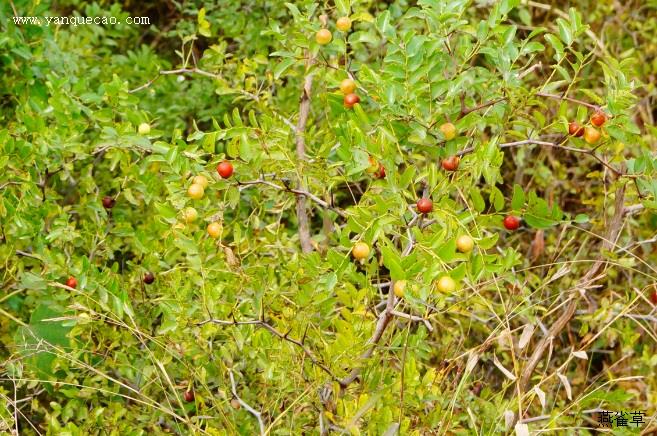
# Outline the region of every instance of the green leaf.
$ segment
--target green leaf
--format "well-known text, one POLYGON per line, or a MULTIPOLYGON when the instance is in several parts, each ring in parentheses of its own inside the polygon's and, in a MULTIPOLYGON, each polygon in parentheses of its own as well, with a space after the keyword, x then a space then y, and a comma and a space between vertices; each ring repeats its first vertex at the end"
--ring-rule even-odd
POLYGON ((274 67, 274 71, 273 71, 275 79, 279 79, 281 76, 288 68, 296 63, 296 59, 294 58, 286 58, 281 61, 274 67))
POLYGON ((551 34, 546 34, 544 37, 557 53, 557 59, 559 59, 564 56, 563 55, 564 51, 564 47, 560 40, 558 38, 551 34))
POLYGON ((173 222, 177 218, 178 212, 173 208, 169 205, 165 203, 155 202, 154 206, 160 216, 161 215, 166 221, 173 222))
POLYGON ((451 262, 455 259, 456 253, 456 238, 449 238, 446 242, 441 245, 436 251, 436 253, 440 259, 444 262, 451 262))
POLYGON ((500 7, 500 13, 504 15, 508 14, 511 10, 515 8, 520 4, 520 0, 502 0, 500 7))
POLYGON ((301 14, 297 6, 292 3, 287 2, 286 1, 285 6, 289 9, 293 16, 295 21, 297 21, 301 20, 301 14))
POLYGON ((20 284, 21 288, 25 289, 38 290, 44 290, 47 286, 47 282, 42 277, 31 272, 25 272, 22 276, 20 284))
POLYGON ((473 206, 476 211, 480 213, 484 211, 485 207, 485 202, 478 188, 472 187, 470 190, 470 197, 473 203, 473 206))
POLYGON ((489 201, 494 207, 496 211, 500 211, 504 209, 504 197, 502 193, 497 187, 493 186, 492 188, 491 186, 491 191, 489 201))
POLYGON ((370 121, 368 117, 366 112, 363 109, 361 104, 358 104, 354 105, 353 110, 361 124, 361 129, 364 130, 369 130, 370 121))
POLYGON ((335 0, 335 4, 339 14, 342 16, 348 16, 350 12, 350 1, 348 0, 335 0))
POLYGON ((559 224, 559 221, 554 220, 549 218, 535 215, 530 213, 523 214, 524 221, 531 227, 542 229, 545 229, 559 224))
POLYGON ((525 201, 525 195, 523 189, 517 184, 515 184, 513 190, 513 195, 512 199, 511 206, 514 211, 518 211, 522 209, 524 205, 525 201))
POLYGON ((522 48, 521 53, 523 55, 530 54, 536 52, 541 52, 545 50, 545 46, 539 42, 533 41, 527 44, 522 48))
POLYGON ((573 40, 573 36, 569 24, 565 20, 561 18, 557 18, 557 23, 561 40, 568 46, 572 45, 573 40))
POLYGON ((390 11, 386 9, 383 13, 379 14, 375 20, 375 26, 382 35, 387 36, 391 32, 392 28, 390 24, 390 11))
POLYGON ((394 249, 390 247, 386 244, 381 247, 381 251, 384 265, 389 269, 392 280, 400 280, 405 279, 405 274, 403 269, 401 266, 401 261, 400 257, 394 249))
POLYGON ((57 306, 52 303, 38 305, 32 313, 28 327, 20 327, 16 332, 15 337, 15 341, 24 347, 25 362, 34 367, 37 371, 40 377, 50 378, 53 374, 52 367, 56 355, 61 353, 56 350, 57 347, 66 349, 69 344, 68 334, 72 327, 63 325, 64 320, 52 321, 66 315, 66 313, 57 309, 57 306))

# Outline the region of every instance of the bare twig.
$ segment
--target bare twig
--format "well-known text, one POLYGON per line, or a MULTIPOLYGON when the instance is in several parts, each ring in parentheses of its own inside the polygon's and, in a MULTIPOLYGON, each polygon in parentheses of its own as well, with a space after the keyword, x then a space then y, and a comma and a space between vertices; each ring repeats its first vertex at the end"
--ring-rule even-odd
POLYGON ((657 323, 657 317, 652 315, 640 314, 625 314, 624 316, 632 319, 639 320, 643 320, 657 323))
POLYGON ((337 378, 327 366, 320 362, 311 350, 309 349, 300 341, 289 337, 289 333, 282 333, 274 328, 273 326, 262 320, 231 321, 216 319, 207 319, 196 324, 198 327, 208 323, 212 323, 222 325, 230 325, 234 326, 243 325, 252 325, 263 328, 278 337, 299 347, 312 362, 314 364, 320 368, 333 379, 336 380, 337 378))
POLYGON ((419 322, 423 322, 427 328, 430 332, 433 332, 433 328, 428 320, 428 319, 423 318, 418 316, 412 315, 394 310, 391 313, 391 314, 398 317, 407 319, 413 321, 419 322))
MULTIPOLYGON (((530 139, 517 141, 506 143, 502 143, 497 146, 500 148, 507 148, 533 144, 538 145, 546 146, 576 153, 588 155, 599 161, 604 166, 617 176, 625 176, 625 174, 612 166, 606 161, 597 155, 594 150, 592 150, 566 146, 559 143, 530 139)), ((456 155, 460 157, 466 154, 468 154, 474 151, 475 147, 468 147, 456 153, 456 155)))
POLYGON ((461 110, 459 115, 457 119, 462 118, 468 114, 488 107, 496 104, 507 99, 506 97, 503 97, 486 102, 470 108, 465 107, 464 98, 462 94, 461 99, 461 110))
MULTIPOLYGON (((550 328, 547 335, 542 338, 539 342, 528 360, 520 378, 518 389, 521 396, 525 391, 535 368, 541 359, 545 351, 552 342, 568 324, 575 313, 579 300, 584 293, 583 291, 592 286, 594 282, 605 276, 597 273, 606 265, 602 253, 598 259, 584 276, 580 279, 575 287, 575 292, 559 317, 550 328)), ((608 225, 605 237, 600 251, 601 253, 612 248, 621 230, 624 211, 623 205, 625 197, 626 184, 621 184, 616 191, 615 198, 615 212, 608 225)))
POLYGON ((40 261, 43 262, 43 259, 40 257, 34 254, 20 250, 15 250, 16 254, 27 257, 35 259, 40 261))
MULTIPOLYGON (((376 346, 380 340, 388 325, 393 316, 392 313, 394 306, 395 297, 394 292, 389 292, 386 308, 379 317, 373 334, 367 344, 368 348, 360 355, 360 360, 368 359, 372 354, 376 346)), ((358 366, 352 370, 348 376, 340 380, 339 379, 339 384, 344 388, 356 380, 360 373, 362 367, 358 366)))
MULTIPOLYGON (((305 130, 310 110, 310 100, 313 78, 313 73, 308 73, 305 78, 299 106, 299 116, 295 131, 296 153, 300 164, 306 160, 305 147, 305 130)), ((306 195, 302 194, 296 196, 296 211, 299 230, 299 235, 302 251, 307 254, 313 250, 310 234, 310 225, 307 207, 306 206, 306 195)), ((299 174, 298 188, 301 192, 305 191, 301 174, 299 174)), ((307 67, 310 67, 315 60, 310 57, 307 62, 307 67)))
POLYGON ((263 184, 279 190, 293 193, 299 196, 304 196, 309 198, 316 203, 322 208, 332 210, 345 219, 346 213, 341 209, 332 205, 306 190, 290 188, 286 186, 282 186, 262 178, 250 181, 238 181, 237 184, 245 187, 259 184, 263 184))
MULTIPOLYGON (((422 321, 429 331, 434 331, 428 320, 423 318, 401 312, 395 310, 396 298, 393 291, 394 285, 394 281, 390 281, 388 287, 388 293, 385 308, 380 314, 373 333, 367 344, 367 348, 360 356, 361 361, 367 359, 373 354, 374 350, 381 339, 391 320, 395 316, 415 321, 422 321)), ((338 381, 341 387, 345 388, 357 379, 361 371, 361 367, 357 366, 345 377, 338 381)), ((413 240, 411 237, 408 247, 401 256, 408 256, 414 247, 413 240)), ((410 227, 416 224, 421 224, 416 215, 409 223, 406 227, 410 231, 410 227)))
POLYGON ((0 186, 0 190, 5 188, 10 185, 19 185, 22 183, 15 181, 10 181, 6 182, 1 185, 0 186))
POLYGON ((538 62, 538 63, 533 65, 522 72, 518 73, 517 76, 518 79, 521 79, 530 74, 536 70, 542 68, 542 62, 538 62))
POLYGON ((600 110, 600 106, 593 104, 574 98, 561 95, 541 92, 537 92, 536 95, 537 96, 555 99, 569 101, 589 108, 595 110, 600 110))
POLYGON ((626 206, 624 210, 625 210, 625 214, 629 215, 643 211, 646 207, 642 204, 633 204, 635 205, 626 206))
MULTIPOLYGON (((574 152, 578 153, 582 153, 589 154, 590 150, 571 147, 565 146, 557 143, 538 140, 532 139, 525 139, 527 140, 516 141, 507 143, 503 143, 499 144, 499 148, 507 148, 525 145, 542 145, 574 152)), ((456 153, 457 156, 462 156, 470 153, 474 151, 475 147, 469 147, 456 153)))
POLYGON ((257 411, 242 399, 237 393, 236 389, 236 385, 233 373, 231 369, 228 370, 231 383, 231 390, 233 395, 237 400, 241 406, 255 417, 258 421, 260 429, 260 435, 265 435, 265 426, 262 417, 261 413, 257 411))
MULTIPOLYGON (((157 73, 159 74, 144 84, 127 92, 131 93, 135 93, 149 87, 160 77, 166 75, 176 75, 195 74, 214 79, 222 79, 221 75, 205 71, 198 68, 179 68, 181 69, 169 70, 162 70, 157 73)), ((247 97, 257 102, 260 101, 259 97, 255 94, 239 89, 235 89, 234 91, 247 97)))

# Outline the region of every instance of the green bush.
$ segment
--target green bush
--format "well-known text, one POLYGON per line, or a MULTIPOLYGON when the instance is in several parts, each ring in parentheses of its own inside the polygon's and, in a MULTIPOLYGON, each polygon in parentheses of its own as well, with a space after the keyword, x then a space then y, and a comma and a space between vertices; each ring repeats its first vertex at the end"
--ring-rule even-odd
POLYGON ((0 429, 25 434, 485 434, 509 431, 593 432, 599 426, 597 410, 646 413, 641 430, 654 428, 657 352, 656 218, 655 42, 657 4, 623 5, 555 2, 436 0, 384 2, 359 0, 309 1, 106 2, 14 0, 0 6, 0 124, 1 336, 0 429), (150 25, 17 24, 15 16, 149 18, 150 25), (347 105, 339 84, 351 77, 360 103, 347 105), (331 43, 319 45, 314 34, 324 27, 332 32, 331 43), (209 181, 201 193, 188 191, 197 175, 209 181), (215 169, 226 160, 235 172, 225 179, 215 169), (586 128, 583 138, 568 133, 571 121, 586 128), (350 16, 351 30, 336 30, 336 19, 350 16), (595 113, 606 114, 601 127, 590 125, 595 113), (510 216, 522 218, 516 230, 510 216))

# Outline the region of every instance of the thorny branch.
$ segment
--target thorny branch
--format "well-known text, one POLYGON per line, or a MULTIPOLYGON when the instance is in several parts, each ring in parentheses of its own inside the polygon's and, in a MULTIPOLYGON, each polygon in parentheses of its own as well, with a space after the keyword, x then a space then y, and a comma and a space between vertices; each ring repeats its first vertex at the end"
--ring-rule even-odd
MULTIPOLYGON (((313 78, 313 73, 307 73, 305 78, 299 106, 299 116, 295 131, 295 138, 297 158, 300 164, 306 160, 305 147, 305 130, 310 110, 310 100, 313 78)), ((305 195, 301 194, 296 197, 297 202, 296 209, 299 231, 299 235, 302 251, 307 254, 313 250, 310 234, 310 225, 305 195)), ((304 192, 302 175, 299 173, 298 189, 304 192)), ((315 60, 311 57, 306 64, 309 68, 315 60)))
MULTIPOLYGON (((396 316, 414 321, 422 321, 430 332, 434 330, 428 320, 423 318, 401 312, 395 310, 396 298, 393 290, 395 281, 391 281, 388 285, 388 293, 385 308, 380 314, 373 334, 366 344, 367 348, 360 356, 360 361, 366 360, 373 354, 374 350, 381 339, 389 324, 392 318, 396 316)), ((355 381, 360 374, 362 367, 357 366, 345 377, 339 381, 340 387, 345 388, 355 381)), ((410 237, 409 244, 401 255, 408 256, 414 247, 414 242, 412 237, 410 237)), ((420 222, 417 213, 406 226, 409 230, 414 225, 420 222)))
POLYGON ((460 100, 461 106, 460 112, 457 119, 461 119, 470 113, 492 106, 500 102, 507 100, 507 98, 505 97, 498 98, 478 105, 470 108, 466 107, 465 102, 465 94, 461 94, 460 100))
MULTIPOLYGON (((216 79, 222 79, 221 75, 205 71, 195 67, 193 68, 183 68, 172 70, 160 70, 157 75, 146 83, 138 87, 128 91, 130 93, 135 93, 149 87, 162 76, 167 75, 174 75, 195 74, 216 79)), ((259 97, 255 94, 240 89, 236 89, 235 91, 257 102, 260 101, 259 97)))
POLYGON ((266 185, 278 190, 294 193, 299 196, 303 196, 307 197, 316 203, 322 208, 331 210, 335 212, 340 216, 344 218, 347 216, 345 211, 331 204, 306 190, 289 188, 288 186, 282 186, 270 181, 261 178, 250 181, 237 181, 238 185, 245 187, 260 184, 266 185))
MULTIPOLYGON (((589 270, 578 282, 574 288, 576 291, 571 297, 570 301, 560 316, 549 329, 548 333, 540 340, 529 359, 520 377, 519 388, 520 395, 527 391, 526 390, 534 370, 542 358, 545 351, 552 342, 568 324, 575 313, 579 301, 588 289, 598 280, 605 276, 602 274, 598 274, 602 268, 607 266, 602 254, 601 254, 589 270)), ((600 252, 602 253, 611 249, 615 244, 622 227, 625 210, 623 206, 625 198, 625 194, 626 184, 621 184, 617 189, 615 195, 615 212, 608 225, 607 229, 600 252)))
POLYGON ((433 328, 429 321, 425 318, 420 317, 418 316, 412 315, 394 310, 391 313, 391 314, 398 317, 407 319, 413 321, 419 322, 423 322, 426 327, 428 331, 433 332, 433 328))
POLYGON ((569 101, 589 108, 595 110, 600 110, 599 106, 574 98, 561 95, 541 92, 537 92, 536 95, 537 96, 555 99, 569 101))
MULTIPOLYGON (((506 143, 502 143, 497 146, 500 148, 507 148, 531 144, 547 146, 550 147, 577 153, 588 155, 599 161, 604 166, 617 176, 624 176, 625 174, 612 166, 606 161, 596 154, 594 150, 585 149, 566 146, 559 143, 530 139, 506 143)), ((456 153, 457 156, 461 157, 474 151, 475 147, 468 147, 456 153)))
POLYGON ((207 319, 196 324, 198 327, 208 323, 212 323, 220 325, 230 325, 234 326, 243 325, 252 325, 263 328, 278 337, 299 347, 310 360, 314 364, 320 368, 334 380, 337 378, 327 366, 320 362, 313 352, 304 345, 303 342, 289 337, 289 333, 282 333, 274 328, 273 326, 263 320, 236 321, 236 320, 231 321, 216 319, 207 319))

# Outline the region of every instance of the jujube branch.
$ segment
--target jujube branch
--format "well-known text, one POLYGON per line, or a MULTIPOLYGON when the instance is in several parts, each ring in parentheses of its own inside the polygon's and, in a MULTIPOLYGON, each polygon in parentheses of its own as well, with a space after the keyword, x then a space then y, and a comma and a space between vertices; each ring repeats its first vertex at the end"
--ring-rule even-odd
POLYGON ((230 321, 211 318, 198 323, 195 325, 200 326, 210 323, 221 325, 237 326, 242 325, 252 325, 263 328, 267 330, 274 335, 284 340, 293 344, 301 349, 304 353, 312 362, 314 364, 320 368, 333 379, 337 379, 329 368, 318 360, 312 351, 305 346, 303 342, 289 337, 289 332, 285 333, 281 333, 268 323, 262 320, 235 321, 237 320, 230 321))

